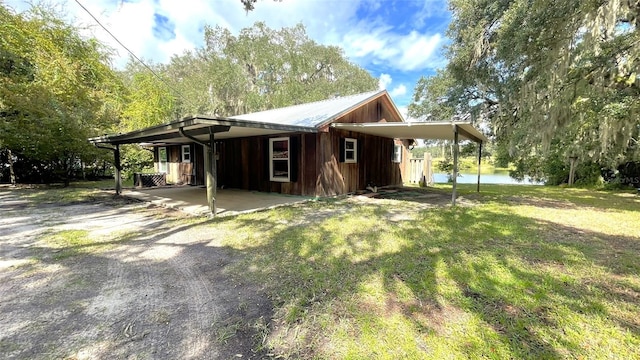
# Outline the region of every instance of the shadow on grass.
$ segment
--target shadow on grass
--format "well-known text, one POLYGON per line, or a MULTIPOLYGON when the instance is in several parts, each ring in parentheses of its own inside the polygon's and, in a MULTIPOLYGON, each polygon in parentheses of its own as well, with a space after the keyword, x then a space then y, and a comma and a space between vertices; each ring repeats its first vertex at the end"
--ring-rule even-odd
POLYGON ((477 193, 474 186, 467 184, 459 184, 458 188, 461 194, 474 199, 492 200, 507 204, 518 204, 561 209, 591 207, 605 211, 616 210, 640 212, 640 197, 634 190, 624 191, 613 191, 583 188, 571 188, 555 186, 502 185, 490 184, 481 186, 481 192, 477 193))
MULTIPOLYGON (((312 334, 322 333, 323 327, 308 319, 324 316, 326 311, 337 322, 343 317, 352 324, 354 335, 368 326, 361 323, 379 310, 376 301, 386 302, 386 309, 397 309, 377 316, 384 317, 399 313, 417 330, 415 345, 419 356, 428 356, 430 350, 418 338, 443 331, 449 325, 438 320, 445 308, 452 305, 479 319, 493 330, 481 336, 471 335, 458 339, 462 343, 472 344, 458 350, 469 356, 495 356, 495 347, 507 349, 498 356, 521 358, 555 358, 583 352, 580 338, 564 334, 566 324, 556 323, 566 313, 577 318, 594 316, 610 323, 611 328, 587 336, 606 343, 606 333, 619 327, 631 331, 638 342, 640 323, 633 321, 633 312, 624 313, 622 317, 609 313, 611 302, 621 304, 628 309, 637 309, 639 292, 614 275, 637 278, 640 266, 635 260, 640 250, 640 238, 614 236, 582 230, 578 237, 574 228, 519 216, 484 207, 468 208, 445 208, 423 211, 417 221, 391 222, 384 217, 385 209, 375 205, 351 205, 350 211, 299 226, 283 226, 279 212, 259 218, 240 217, 230 224, 238 231, 248 228, 267 235, 256 239, 245 239, 240 243, 252 265, 253 276, 267 282, 268 290, 289 328, 306 321, 310 335, 288 349, 296 356, 314 356, 322 353, 324 340, 312 334), (361 301, 354 308, 353 297, 366 297, 368 291, 363 289, 373 278, 381 278, 382 289, 368 309, 361 301), (452 281, 450 290, 442 291, 442 281, 452 281), (410 297, 403 293, 403 286, 410 290, 410 297), (338 310, 342 306, 352 310, 338 310)), ((363 354, 379 354, 392 349, 362 349, 363 354)), ((621 349, 623 355, 632 350, 621 349)))
MULTIPOLYGON (((213 294, 235 288, 235 284, 254 284, 240 288, 243 293, 237 298, 230 293, 222 300, 228 304, 252 298, 249 292, 262 292, 255 284, 263 283, 275 307, 274 336, 281 335, 286 341, 276 349, 293 357, 303 358, 329 356, 334 345, 342 355, 347 352, 339 343, 350 337, 358 357, 438 357, 429 338, 446 343, 452 354, 469 357, 532 358, 554 358, 591 355, 582 345, 585 339, 598 345, 615 338, 629 347, 612 349, 618 357, 631 356, 640 337, 640 324, 635 316, 638 310, 640 264, 636 262, 640 238, 611 236, 511 214, 508 209, 484 206, 469 208, 441 208, 424 211, 413 221, 389 221, 385 207, 341 202, 318 202, 301 207, 286 207, 266 212, 208 221, 199 231, 211 231, 226 228, 230 230, 230 245, 223 247, 206 246, 204 242, 177 244, 167 243, 167 239, 200 224, 190 224, 164 228, 147 227, 125 239, 178 247, 179 255, 168 260, 144 261, 146 247, 124 250, 121 257, 132 261, 112 261, 95 254, 84 254, 78 266, 96 266, 94 274, 114 268, 129 269, 142 283, 135 293, 163 297, 146 279, 162 276, 171 268, 186 279, 164 290, 181 299, 175 315, 181 317, 180 326, 203 326, 194 307, 209 309, 203 290, 191 285, 201 280, 190 275, 189 268, 206 275, 205 283, 221 285, 207 290, 213 294), (479 320, 479 325, 462 327, 473 333, 450 335, 449 330, 465 322, 465 315, 479 320), (580 338, 575 329, 588 326, 593 318, 607 325, 580 338), (394 339, 388 319, 395 317, 410 325, 394 339), (401 337, 410 345, 403 347, 404 354, 397 353, 401 337), (613 313, 611 304, 621 310, 613 313)), ((41 325, 46 332, 67 334, 88 330, 71 324, 87 324, 89 317, 79 317, 70 323, 41 325)), ((223 316, 222 323, 229 332, 238 331, 234 324, 245 316, 242 307, 228 307, 233 314, 223 316)), ((145 334, 152 349, 171 352, 163 345, 162 331, 145 334)), ((125 337, 118 337, 119 354, 126 355, 139 348, 125 337)), ((195 344, 176 328, 167 330, 183 345, 195 344)), ((56 300, 56 308, 42 302, 42 311, 61 311, 62 302, 56 300)), ((148 304, 129 299, 131 308, 143 310, 148 304)), ((25 355, 47 351, 36 342, 25 355)), ((190 355, 185 346, 168 355, 182 357, 190 355)), ((84 300, 98 296, 97 289, 85 289, 84 300)), ((150 319, 137 319, 139 325, 149 325, 150 319)), ((20 342, 20 332, 16 332, 10 340, 20 342)), ((127 321, 118 319, 116 326, 125 327, 127 321)), ((114 276, 129 277, 120 270, 114 276)), ((215 337, 227 339, 227 331, 215 337)), ((255 331, 248 329, 247 334, 253 338, 255 331)), ((259 314, 271 315, 264 308, 259 314)), ((75 258, 64 259, 70 264, 75 258)))

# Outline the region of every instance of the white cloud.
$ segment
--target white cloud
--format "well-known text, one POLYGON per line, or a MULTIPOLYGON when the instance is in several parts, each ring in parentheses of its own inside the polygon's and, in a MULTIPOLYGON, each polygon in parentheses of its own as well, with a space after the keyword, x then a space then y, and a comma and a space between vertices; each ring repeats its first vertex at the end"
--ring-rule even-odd
MULTIPOLYGON (((290 27, 302 22, 305 26, 309 37, 321 43, 336 45, 342 34, 355 20, 357 8, 362 0, 332 2, 330 7, 324 1, 289 0, 282 2, 267 0, 258 2, 254 11, 246 13, 238 0, 218 0, 214 2, 206 0, 177 1, 173 0, 141 0, 133 2, 106 0, 79 0, 82 4, 128 48, 139 57, 161 63, 168 61, 172 55, 203 45, 203 25, 214 26, 218 25, 236 33, 242 28, 249 27, 258 21, 262 21, 272 28, 290 27), (175 38, 168 40, 162 40, 153 36, 154 14, 160 14, 168 17, 174 26, 175 38)), ((91 27, 91 34, 117 51, 115 65, 120 67, 125 64, 129 55, 121 46, 102 29, 95 22, 74 0, 57 0, 64 8, 64 12, 79 25, 91 27)), ((5 0, 6 4, 20 11, 29 8, 28 2, 21 0, 5 0)))
POLYGON ((393 97, 406 95, 405 94, 407 93, 407 89, 405 85, 404 84, 400 84, 400 85, 396 87, 390 91, 390 95, 393 97))
POLYGON ((433 55, 444 40, 440 34, 428 35, 412 31, 408 34, 402 34, 394 33, 390 27, 378 26, 373 31, 366 26, 354 30, 344 35, 341 45, 348 56, 357 61, 358 59, 378 64, 382 63, 394 68, 405 71, 422 70, 428 68, 434 68, 442 62, 433 55))
POLYGON ((447 0, 424 0, 423 6, 421 10, 417 11, 413 17, 412 21, 416 26, 421 27, 429 21, 431 17, 436 16, 442 17, 447 15, 448 9, 447 0))
POLYGON ((400 57, 397 62, 400 68, 408 70, 424 69, 424 68, 428 67, 430 58, 441 42, 441 37, 438 33, 432 36, 426 36, 413 31, 408 36, 401 39, 399 47, 402 51, 400 57))
MULTIPOLYGON (((379 90, 388 89, 391 84, 393 80, 390 74, 382 73, 381 72, 378 85, 379 90)), ((400 97, 406 95, 407 91, 407 87, 404 84, 400 84, 388 92, 393 97, 400 97)))
POLYGON ((389 85, 392 83, 392 79, 390 75, 388 74, 382 73, 380 76, 378 86, 380 91, 381 90, 386 89, 388 85, 389 85))
POLYGON ((408 107, 406 106, 399 106, 397 107, 399 111, 404 118, 405 120, 409 119, 408 114, 408 107))
MULTIPOLYGON (((444 38, 441 34, 404 30, 401 34, 393 13, 385 17, 358 19, 360 7, 374 10, 384 4, 379 0, 364 0, 332 1, 328 7, 326 1, 288 0, 281 2, 269 0, 258 1, 255 11, 246 13, 238 0, 191 0, 187 1, 165 0, 139 0, 135 1, 105 0, 78 0, 93 14, 127 47, 139 57, 159 63, 167 62, 174 55, 204 45, 204 25, 219 26, 229 29, 234 35, 242 28, 249 27, 259 20, 273 28, 290 27, 303 22, 310 38, 325 45, 336 45, 342 47, 351 61, 368 68, 382 66, 391 76, 400 71, 417 71, 441 67, 444 60, 436 53, 444 38), (155 13, 169 18, 175 37, 163 40, 155 37, 153 31, 155 13)), ((53 0, 63 4, 69 17, 77 20, 79 25, 90 26, 95 37, 109 45, 117 51, 114 63, 117 67, 123 67, 130 55, 121 47, 73 0, 53 0)), ((23 0, 5 0, 6 4, 21 11, 29 6, 23 0)), ((439 6, 443 0, 425 0, 425 7, 435 4, 439 6)), ((410 23, 414 20, 409 18, 405 20, 410 23)))

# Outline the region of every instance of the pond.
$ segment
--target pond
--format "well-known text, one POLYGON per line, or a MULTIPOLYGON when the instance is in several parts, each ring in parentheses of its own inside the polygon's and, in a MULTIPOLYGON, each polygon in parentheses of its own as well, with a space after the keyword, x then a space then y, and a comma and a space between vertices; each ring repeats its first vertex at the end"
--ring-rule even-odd
MULTIPOLYGON (((508 171, 495 171, 492 173, 481 173, 480 184, 509 184, 532 185, 543 185, 543 183, 531 181, 531 179, 526 179, 523 181, 519 181, 509 176, 508 171)), ((457 182, 463 184, 477 183, 477 173, 461 173, 458 177, 457 182)), ((433 178, 435 183, 448 183, 448 175, 444 173, 434 173, 433 178)))

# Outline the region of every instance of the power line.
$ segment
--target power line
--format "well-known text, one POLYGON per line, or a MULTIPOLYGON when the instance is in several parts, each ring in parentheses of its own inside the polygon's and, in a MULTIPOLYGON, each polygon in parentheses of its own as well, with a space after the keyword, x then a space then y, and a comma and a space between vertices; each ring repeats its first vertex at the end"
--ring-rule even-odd
POLYGON ((159 80, 179 97, 186 101, 186 98, 178 91, 174 88, 167 82, 163 79, 149 66, 139 58, 130 50, 98 20, 86 7, 79 2, 79 0, 74 0, 87 14, 93 18, 98 25, 102 28, 123 48, 136 60, 141 64, 155 76, 159 80))

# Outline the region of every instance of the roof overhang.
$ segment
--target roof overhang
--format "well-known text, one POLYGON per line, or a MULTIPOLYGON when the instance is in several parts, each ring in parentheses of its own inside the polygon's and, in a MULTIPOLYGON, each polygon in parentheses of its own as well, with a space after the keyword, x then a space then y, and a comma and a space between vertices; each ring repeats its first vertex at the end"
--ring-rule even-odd
POLYGON ((483 143, 488 141, 487 137, 474 127, 471 123, 467 122, 403 122, 401 123, 396 122, 392 123, 333 123, 331 126, 337 129, 351 131, 383 137, 400 139, 453 140, 456 129, 460 139, 483 143))
POLYGON ((161 125, 151 127, 126 133, 106 135, 89 139, 89 142, 96 144, 123 144, 144 143, 148 145, 189 143, 193 140, 182 135, 180 129, 187 135, 203 142, 208 141, 210 133, 215 133, 215 139, 224 139, 290 133, 314 133, 318 131, 315 127, 295 126, 236 119, 222 118, 215 118, 203 116, 196 116, 161 125))

